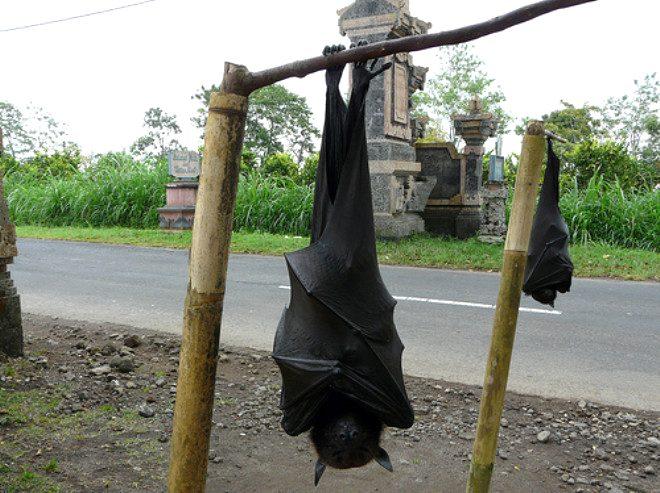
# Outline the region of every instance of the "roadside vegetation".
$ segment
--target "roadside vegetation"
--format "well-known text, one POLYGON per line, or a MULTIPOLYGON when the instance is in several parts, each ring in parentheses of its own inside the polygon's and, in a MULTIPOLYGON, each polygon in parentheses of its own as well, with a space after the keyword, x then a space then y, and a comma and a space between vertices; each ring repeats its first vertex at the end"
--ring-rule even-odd
MULTIPOLYGON (((181 130, 175 117, 159 108, 147 109, 144 119, 145 133, 126 151, 83 157, 76 145, 66 140, 60 126, 40 109, 31 111, 39 117, 31 119, 9 103, 0 102, 0 124, 5 134, 5 151, 0 156, 0 168, 5 174, 5 193, 12 217, 21 236, 187 248, 191 234, 158 232, 158 208, 165 206, 165 186, 169 181, 166 152, 182 147, 178 140, 181 130), (30 121, 48 122, 47 129, 31 129, 30 121)), ((562 163, 560 208, 570 230, 577 276, 611 276, 633 279, 658 279, 660 239, 660 129, 657 106, 660 96, 660 83, 653 73, 635 82, 634 93, 607 100, 602 106, 586 105, 579 107, 563 101, 561 107, 543 117, 548 128, 569 141, 555 146, 562 163)), ((280 254, 306 245, 312 213, 315 175, 319 157, 313 148, 320 132, 312 124, 311 111, 305 99, 278 85, 260 90, 251 97, 235 215, 234 252, 280 254)), ((465 111, 473 94, 480 94, 485 110, 497 114, 504 132, 514 119, 504 111, 505 96, 484 71, 484 65, 467 46, 441 49, 442 70, 415 99, 414 116, 428 122, 425 139, 457 141, 451 133, 450 115, 465 111)), ((406 241, 378 243, 382 263, 439 267, 498 270, 502 247, 419 235, 406 241)), ((202 131, 211 89, 202 87, 192 98, 201 104, 192 122, 202 131)), ((519 158, 511 153, 505 161, 505 180, 512 190, 519 158)), ((522 132, 524 120, 515 130, 522 132)))

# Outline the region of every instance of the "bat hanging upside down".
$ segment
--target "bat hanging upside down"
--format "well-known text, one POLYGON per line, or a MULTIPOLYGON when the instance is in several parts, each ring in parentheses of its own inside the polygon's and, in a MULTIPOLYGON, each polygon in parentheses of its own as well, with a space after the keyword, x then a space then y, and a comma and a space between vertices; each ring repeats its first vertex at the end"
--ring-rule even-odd
MULTIPOLYGON (((316 183, 310 247, 285 255, 291 286, 291 299, 281 318, 275 338, 273 356, 281 371, 283 383, 280 407, 283 411, 282 426, 289 435, 296 436, 309 430, 318 458, 315 470, 315 485, 328 466, 338 469, 361 467, 373 460, 392 472, 389 456, 379 445, 384 426, 407 428, 413 425, 414 417, 404 386, 401 362, 403 347, 393 321, 395 301, 385 287, 378 268, 365 126, 365 105, 370 82, 391 66, 376 60, 369 65, 357 62, 353 67, 351 96, 347 107, 338 89, 344 67, 327 70, 326 116, 316 183)), ((344 49, 341 45, 324 49, 325 56, 344 49)))

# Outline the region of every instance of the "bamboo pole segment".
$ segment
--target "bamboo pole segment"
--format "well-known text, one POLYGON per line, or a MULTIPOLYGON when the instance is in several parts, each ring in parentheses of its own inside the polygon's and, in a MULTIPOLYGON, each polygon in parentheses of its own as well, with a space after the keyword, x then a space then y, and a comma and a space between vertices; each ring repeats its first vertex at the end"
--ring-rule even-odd
MULTIPOLYGON (((211 94, 209 115, 205 131, 205 144, 193 232, 189 271, 190 279, 185 303, 183 336, 180 358, 168 481, 169 493, 195 493, 204 491, 205 487, 222 312, 233 217, 248 104, 248 97, 229 92, 224 86, 220 92, 211 94)), ((246 71, 244 67, 227 64, 225 77, 232 72, 235 77, 246 71)))
POLYGON ((466 490, 467 493, 485 493, 489 491, 506 388, 515 335, 526 261, 540 179, 542 162, 545 154, 545 132, 543 122, 531 121, 528 126, 523 141, 520 165, 517 176, 511 215, 504 253, 504 261, 489 353, 487 362, 475 442, 466 490))

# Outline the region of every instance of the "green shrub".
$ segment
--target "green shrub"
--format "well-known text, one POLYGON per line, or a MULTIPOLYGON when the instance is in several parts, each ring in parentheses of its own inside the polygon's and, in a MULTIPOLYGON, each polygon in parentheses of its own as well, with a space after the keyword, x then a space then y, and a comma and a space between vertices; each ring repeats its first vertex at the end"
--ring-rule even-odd
POLYGON ((82 160, 78 147, 71 147, 51 154, 43 154, 39 153, 22 163, 19 168, 14 168, 14 171, 19 171, 23 174, 28 174, 39 179, 49 179, 53 177, 58 177, 63 178, 72 176, 79 172, 82 160))
POLYGON ((581 189, 586 187, 590 180, 595 176, 600 176, 606 182, 612 183, 617 181, 624 190, 635 188, 649 188, 654 185, 655 173, 653 167, 637 160, 627 152, 626 148, 621 144, 609 141, 602 143, 595 141, 586 141, 577 144, 565 154, 566 162, 563 172, 576 180, 578 185, 581 189))
POLYGON ((20 162, 12 156, 6 153, 0 154, 0 170, 5 174, 12 171, 19 166, 20 166, 20 162))
POLYGON ((307 185, 311 185, 315 184, 318 165, 320 157, 318 153, 315 153, 308 156, 305 160, 302 167, 299 172, 298 181, 300 184, 307 185))
POLYGON ((298 174, 298 166, 291 156, 285 153, 276 153, 267 157, 260 168, 261 173, 265 176, 295 178, 298 174))
POLYGON ((96 156, 96 160, 90 168, 90 170, 117 169, 128 169, 135 166, 140 166, 141 163, 130 154, 125 152, 108 152, 108 153, 96 156))

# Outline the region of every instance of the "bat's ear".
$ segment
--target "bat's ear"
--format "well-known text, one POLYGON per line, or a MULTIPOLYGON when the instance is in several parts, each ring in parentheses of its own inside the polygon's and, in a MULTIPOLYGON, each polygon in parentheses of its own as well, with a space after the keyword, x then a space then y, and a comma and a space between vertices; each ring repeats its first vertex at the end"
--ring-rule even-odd
POLYGON ((389 471, 393 473, 393 468, 388 454, 382 447, 378 447, 374 455, 374 460, 384 468, 389 471))
POLYGON ((326 468, 326 465, 324 464, 319 460, 317 460, 315 467, 315 481, 314 479, 315 486, 317 486, 326 468))

